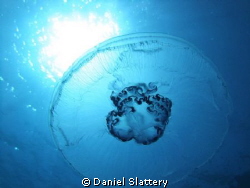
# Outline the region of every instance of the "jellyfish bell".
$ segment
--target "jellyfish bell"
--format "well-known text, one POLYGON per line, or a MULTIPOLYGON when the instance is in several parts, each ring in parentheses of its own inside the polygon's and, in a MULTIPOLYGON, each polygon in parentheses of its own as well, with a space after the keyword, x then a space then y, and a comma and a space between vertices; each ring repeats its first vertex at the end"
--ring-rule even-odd
POLYGON ((57 146, 71 166, 84 176, 90 178, 97 178, 106 180, 138 177, 140 179, 167 179, 170 184, 179 181, 187 175, 195 168, 204 164, 210 159, 221 144, 228 129, 227 117, 231 111, 231 101, 222 78, 210 60, 191 44, 181 39, 164 34, 154 33, 137 33, 113 38, 97 46, 81 57, 67 70, 56 88, 50 108, 50 126, 57 146))

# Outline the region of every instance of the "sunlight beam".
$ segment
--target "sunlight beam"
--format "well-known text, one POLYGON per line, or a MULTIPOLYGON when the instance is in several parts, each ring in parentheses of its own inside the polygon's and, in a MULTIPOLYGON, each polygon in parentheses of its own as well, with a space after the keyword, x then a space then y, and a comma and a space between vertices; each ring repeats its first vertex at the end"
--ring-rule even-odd
POLYGON ((119 29, 118 25, 114 21, 111 14, 107 12, 102 16, 98 16, 92 13, 91 13, 86 17, 84 17, 79 14, 75 14, 70 17, 57 16, 49 19, 50 27, 44 30, 43 35, 39 37, 38 41, 44 46, 41 48, 39 61, 41 70, 47 74, 47 77, 55 81, 63 75, 63 74, 74 61, 85 52, 92 47, 103 41, 107 39, 115 36, 119 34, 119 29))

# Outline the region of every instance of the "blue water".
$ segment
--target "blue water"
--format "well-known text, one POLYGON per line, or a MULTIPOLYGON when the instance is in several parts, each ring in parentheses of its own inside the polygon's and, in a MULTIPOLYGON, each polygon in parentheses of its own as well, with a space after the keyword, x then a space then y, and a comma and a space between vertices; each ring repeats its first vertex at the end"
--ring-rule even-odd
POLYGON ((169 182, 168 187, 197 187, 240 188, 249 187, 250 169, 250 113, 249 109, 250 99, 249 49, 250 39, 250 1, 197 1, 193 0, 187 1, 182 0, 172 1, 155 0, 101 1, 90 0, 76 1, 28 1, 3 0, 0 6, 0 102, 1 109, 0 122, 0 187, 6 188, 21 187, 29 188, 52 187, 83 187, 81 181, 83 177, 68 164, 54 143, 49 125, 49 108, 55 87, 62 75, 77 57, 104 40, 120 35, 141 32, 159 32, 164 33, 182 38, 192 43, 211 59, 218 69, 225 81, 233 102, 234 111, 229 120, 230 127, 222 145, 211 159, 204 165, 196 169, 183 180, 173 185, 169 182))

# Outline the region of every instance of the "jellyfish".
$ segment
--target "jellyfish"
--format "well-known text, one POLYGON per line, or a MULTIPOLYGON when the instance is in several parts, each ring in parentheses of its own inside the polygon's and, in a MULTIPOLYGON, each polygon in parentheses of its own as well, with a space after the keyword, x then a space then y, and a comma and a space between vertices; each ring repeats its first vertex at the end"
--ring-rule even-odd
POLYGON ((75 61, 73 65, 67 70, 55 89, 50 108, 50 119, 49 123, 56 145, 70 165, 80 173, 83 177, 103 179, 104 180, 128 178, 151 179, 157 180, 166 179, 170 184, 180 181, 196 168, 201 166, 211 159, 221 144, 228 129, 228 117, 231 112, 231 100, 223 79, 214 65, 204 54, 191 44, 179 38, 159 33, 138 33, 112 38, 102 43, 92 49, 75 61))

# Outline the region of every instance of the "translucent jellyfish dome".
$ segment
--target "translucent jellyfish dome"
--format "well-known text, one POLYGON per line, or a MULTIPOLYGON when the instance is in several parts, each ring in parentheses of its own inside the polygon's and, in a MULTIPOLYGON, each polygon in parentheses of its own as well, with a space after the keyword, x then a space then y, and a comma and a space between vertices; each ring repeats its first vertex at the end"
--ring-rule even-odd
POLYGON ((227 117, 231 109, 231 102, 222 78, 210 60, 191 44, 179 38, 157 33, 137 33, 113 38, 97 46, 81 57, 69 68, 62 78, 56 89, 50 108, 50 126, 57 146, 71 166, 85 177, 106 180, 137 178, 141 179, 168 180, 170 184, 179 181, 194 169, 205 163, 210 159, 221 144, 228 128, 227 117))

